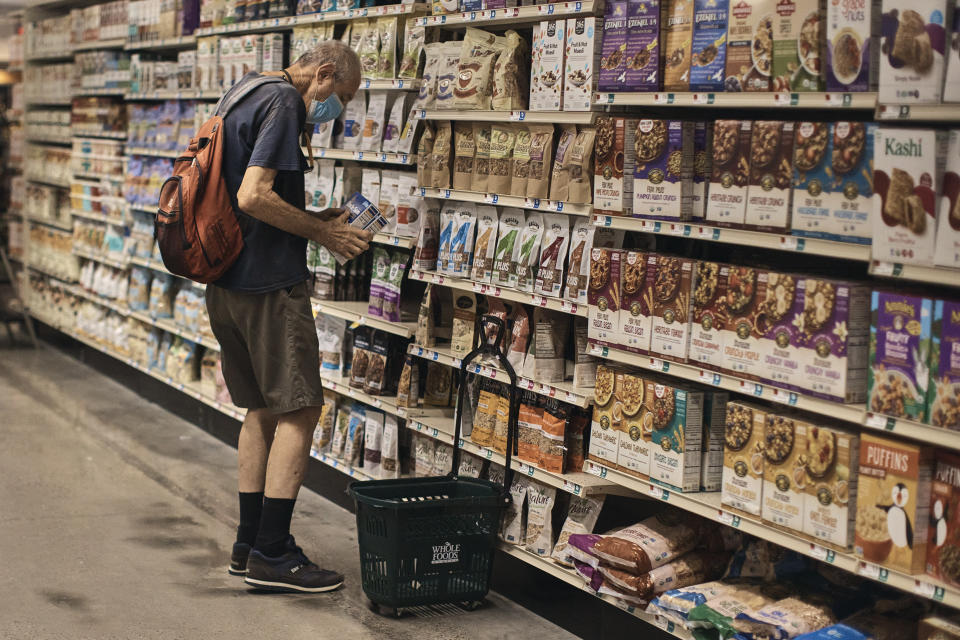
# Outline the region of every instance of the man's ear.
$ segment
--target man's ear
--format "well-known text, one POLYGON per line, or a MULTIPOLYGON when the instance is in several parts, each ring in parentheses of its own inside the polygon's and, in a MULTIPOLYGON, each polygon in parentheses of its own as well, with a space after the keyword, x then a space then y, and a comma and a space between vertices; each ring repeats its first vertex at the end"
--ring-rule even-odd
POLYGON ((316 77, 318 82, 322 81, 325 77, 332 77, 335 71, 336 67, 334 63, 330 62, 321 65, 317 68, 316 77))

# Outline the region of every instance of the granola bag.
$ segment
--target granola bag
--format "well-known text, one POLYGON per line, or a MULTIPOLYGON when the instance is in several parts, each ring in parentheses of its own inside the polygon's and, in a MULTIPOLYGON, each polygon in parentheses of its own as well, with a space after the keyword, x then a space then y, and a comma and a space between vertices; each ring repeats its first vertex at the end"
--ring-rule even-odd
POLYGON ((567 272, 564 298, 578 302, 586 302, 587 285, 589 277, 590 256, 596 227, 589 219, 583 220, 578 219, 575 224, 570 236, 567 272))
POLYGON ((385 289, 390 263, 389 254, 385 247, 379 246, 374 246, 372 253, 372 269, 368 307, 368 314, 375 317, 382 317, 383 313, 383 306, 385 295, 385 289))
POLYGON ((382 458, 382 443, 384 427, 384 413, 370 409, 366 409, 365 416, 363 465, 364 472, 373 477, 379 477, 382 458))
POLYGON ((376 20, 369 20, 364 27, 360 41, 358 55, 360 59, 361 67, 361 74, 363 78, 374 78, 378 77, 380 51, 380 32, 377 26, 376 20))
POLYGON ((515 124, 516 137, 513 154, 513 170, 511 178, 511 185, 509 193, 514 196, 526 196, 526 191, 527 181, 530 171, 530 150, 531 136, 530 129, 524 124, 515 124))
POLYGON ((406 354, 398 385, 397 402, 397 407, 417 408, 419 393, 419 363, 413 355, 406 354))
POLYGON ((488 447, 492 445, 496 419, 496 412, 499 401, 499 397, 495 390, 496 383, 481 377, 477 406, 474 416, 474 423, 470 438, 474 444, 484 447, 488 447))
POLYGON ((377 22, 380 42, 377 72, 377 77, 387 79, 392 79, 397 77, 396 70, 397 28, 398 26, 396 17, 380 17, 377 22))
POLYGON ((493 67, 499 53, 503 48, 503 38, 499 38, 490 33, 474 28, 467 28, 462 43, 459 56, 459 63, 454 82, 452 108, 460 110, 489 110, 491 101, 493 67))
POLYGON ((475 150, 475 157, 473 169, 473 175, 471 183, 472 191, 479 192, 484 192, 488 191, 488 178, 490 171, 490 158, 492 125, 487 122, 474 122, 473 127, 475 150))
POLYGON ((366 115, 367 105, 367 99, 366 92, 359 92, 344 107, 343 149, 356 150, 360 148, 363 137, 363 132, 366 115))
POLYGON ((433 150, 435 133, 433 127, 429 122, 425 122, 423 132, 418 143, 417 166, 417 174, 418 184, 424 186, 431 186, 433 179, 433 173, 431 169, 431 159, 433 150))
POLYGON ((526 190, 523 195, 532 198, 548 198, 549 192, 551 163, 553 151, 553 143, 554 127, 551 123, 543 125, 528 125, 531 137, 530 146, 530 168, 526 183, 526 190))
POLYGON ((569 167, 569 174, 568 193, 565 200, 572 203, 591 204, 593 196, 593 188, 591 179, 593 174, 592 162, 594 154, 593 150, 596 132, 595 128, 583 128, 578 131, 571 153, 571 163, 569 167))
POLYGON ((436 362, 430 361, 427 366, 427 370, 424 401, 424 406, 444 407, 448 407, 450 404, 453 382, 452 373, 453 369, 445 365, 436 362))
POLYGON ((551 555, 553 550, 552 511, 556 496, 557 488, 531 482, 527 489, 528 509, 527 523, 524 538, 526 550, 544 557, 551 555))
POLYGON ((539 444, 543 414, 543 409, 538 404, 538 395, 530 391, 522 390, 521 395, 522 399, 518 414, 518 433, 519 441, 517 458, 533 464, 539 466, 539 444))
POLYGON ((449 473, 451 469, 451 460, 453 452, 452 446, 438 441, 435 446, 435 453, 431 473, 435 476, 443 476, 449 473))
POLYGON ((425 27, 421 25, 417 25, 415 19, 408 19, 405 24, 405 28, 403 48, 403 55, 398 73, 398 78, 416 78, 420 67, 421 55, 424 49, 425 37, 425 27))
POLYGON ((439 110, 457 109, 454 103, 454 90, 457 85, 457 77, 462 43, 458 41, 444 42, 438 70, 437 91, 435 108, 439 110))
POLYGON ((424 295, 419 308, 418 315, 417 326, 414 338, 414 342, 418 345, 425 347, 433 347, 436 343, 436 333, 435 328, 437 307, 438 303, 436 291, 432 283, 428 283, 425 290, 424 295))
POLYGON ((501 534, 502 539, 509 544, 520 545, 525 542, 525 511, 524 507, 527 495, 528 480, 519 474, 515 474, 510 488, 511 502, 503 516, 501 534))
POLYGON ((510 396, 509 389, 503 384, 497 383, 498 397, 497 413, 493 441, 493 449, 498 453, 502 455, 506 454, 507 439, 509 427, 510 409, 510 396))
POLYGON ((378 204, 377 205, 382 215, 387 221, 380 232, 384 234, 392 235, 396 234, 397 219, 396 215, 397 207, 399 184, 399 171, 393 170, 383 170, 381 176, 381 185, 378 204))
POLYGON ((420 225, 414 254, 413 265, 414 269, 430 271, 436 269, 438 256, 438 242, 440 219, 439 201, 431 199, 421 199, 419 200, 425 207, 425 211, 420 212, 420 225))
POLYGON ((464 291, 454 291, 453 335, 451 345, 452 354, 459 355, 467 354, 472 350, 475 340, 474 333, 477 322, 477 302, 476 297, 473 293, 464 291))
POLYGON ((487 184, 487 192, 507 194, 511 190, 513 154, 516 138, 516 128, 510 123, 501 125, 494 124, 491 131, 489 172, 487 184))
POLYGON ((404 114, 407 112, 408 104, 407 96, 402 95, 397 97, 393 101, 390 108, 386 126, 384 128, 381 148, 383 152, 397 152, 401 134, 404 126, 404 114))
POLYGON ((603 505, 605 496, 601 495, 584 497, 576 496, 571 498, 568 509, 568 513, 560 532, 557 542, 551 555, 556 562, 571 567, 573 562, 569 560, 566 552, 570 536, 576 534, 588 534, 592 533, 603 505))
POLYGON ((359 327, 354 331, 353 352, 351 370, 351 375, 349 386, 354 388, 362 389, 366 379, 367 367, 371 352, 370 329, 366 327, 359 327))
POLYGON ((492 277, 498 227, 499 223, 499 215, 495 207, 480 204, 477 208, 477 215, 476 240, 473 258, 473 264, 470 275, 471 279, 478 282, 491 282, 492 277))
POLYGON ((402 318, 400 306, 401 300, 401 290, 404 277, 406 273, 410 258, 410 254, 403 250, 391 252, 389 270, 384 284, 383 297, 383 318, 389 322, 400 322, 402 318))
POLYGON ((444 205, 440 213, 440 230, 439 234, 436 271, 439 273, 452 273, 453 268, 452 243, 457 225, 457 203, 448 201, 444 205))
POLYGON ((425 211, 426 203, 425 199, 421 197, 417 182, 416 173, 404 171, 399 173, 398 180, 398 193, 396 209, 396 236, 416 238, 419 234, 425 211))
POLYGON ((440 70, 440 58, 443 51, 444 43, 437 43, 424 44, 425 58, 426 61, 424 66, 422 83, 416 100, 414 104, 414 109, 430 109, 435 106, 436 100, 439 70, 440 70))
POLYGON ((495 284, 510 286, 513 272, 512 265, 518 256, 520 246, 519 237, 522 229, 525 225, 525 213, 522 209, 512 208, 505 208, 500 216, 496 246, 494 254, 492 281, 495 284))
POLYGON ((444 189, 450 188, 451 170, 452 133, 450 121, 441 121, 437 126, 433 147, 429 159, 431 163, 430 174, 430 181, 427 186, 444 189))
POLYGON ((519 244, 515 251, 515 257, 511 265, 511 285, 519 290, 529 292, 533 291, 536 275, 535 270, 540 251, 540 245, 542 240, 544 227, 543 214, 536 212, 531 212, 527 216, 518 240, 519 244))
POLYGON ((387 377, 387 360, 390 350, 390 334, 382 331, 375 331, 371 340, 371 346, 366 369, 363 391, 370 395, 382 395, 391 382, 387 377))
POLYGON ((521 36, 514 30, 508 30, 504 35, 504 45, 497 56, 493 74, 493 85, 491 106, 493 110, 526 110, 529 91, 526 82, 527 75, 524 62, 526 57, 527 44, 521 36))
POLYGON ((400 434, 398 421, 396 417, 386 413, 385 418, 381 443, 381 477, 386 478, 396 478, 400 476, 399 441, 400 434))
POLYGON ((519 372, 523 365, 530 340, 531 332, 529 315, 523 305, 517 305, 514 310, 512 322, 511 337, 507 355, 508 362, 513 366, 515 371, 519 372))
POLYGON ((423 477, 430 476, 432 473, 436 442, 434 440, 426 436, 414 434, 416 438, 414 443, 415 459, 415 466, 414 473, 416 477, 423 477))
POLYGON ((453 188, 457 190, 471 190, 474 170, 475 143, 474 138, 474 126, 471 122, 458 121, 453 124, 454 144, 454 157, 453 188))
POLYGON ((665 513, 648 518, 641 522, 606 536, 594 546, 593 551, 595 555, 610 566, 637 575, 646 574, 652 569, 663 565, 682 555, 693 548, 698 541, 697 530, 687 522, 680 520, 675 521, 665 513))
POLYGON ((472 263, 477 217, 477 205, 470 202, 459 202, 456 209, 456 222, 451 243, 451 258, 446 271, 458 277, 464 277, 469 276, 472 263))
POLYGON ((484 465, 484 460, 477 456, 466 452, 462 452, 458 472, 458 476, 462 477, 479 478, 481 477, 484 465))
POLYGON ((536 279, 535 292, 545 295, 559 297, 562 289, 563 282, 564 266, 570 235, 569 220, 567 214, 555 214, 545 213, 544 218, 544 233, 536 279))

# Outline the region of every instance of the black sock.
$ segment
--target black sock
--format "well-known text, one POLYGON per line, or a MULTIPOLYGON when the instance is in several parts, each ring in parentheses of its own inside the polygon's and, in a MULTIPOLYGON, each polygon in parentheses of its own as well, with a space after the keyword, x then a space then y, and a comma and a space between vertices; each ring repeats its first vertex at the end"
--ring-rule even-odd
POLYGON ((296 499, 285 499, 265 497, 263 501, 263 508, 260 523, 260 527, 254 547, 259 552, 269 557, 278 557, 285 553, 290 530, 291 519, 296 499))
POLYGON ((240 518, 240 523, 237 530, 237 542, 245 543, 252 546, 255 542, 260 527, 261 515, 263 507, 264 496, 264 492, 248 492, 250 493, 239 492, 240 518))

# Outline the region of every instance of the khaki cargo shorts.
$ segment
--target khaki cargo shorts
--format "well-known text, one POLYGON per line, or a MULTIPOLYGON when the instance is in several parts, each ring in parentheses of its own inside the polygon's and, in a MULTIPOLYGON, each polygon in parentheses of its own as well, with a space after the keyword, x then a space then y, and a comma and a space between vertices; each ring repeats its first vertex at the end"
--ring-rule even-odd
POLYGON ((237 292, 210 285, 206 287, 206 302, 212 330, 221 347, 221 365, 224 379, 234 404, 240 408, 255 409, 268 408, 278 414, 323 404, 322 386, 319 371, 320 366, 319 345, 306 282, 275 291, 261 294, 237 292))

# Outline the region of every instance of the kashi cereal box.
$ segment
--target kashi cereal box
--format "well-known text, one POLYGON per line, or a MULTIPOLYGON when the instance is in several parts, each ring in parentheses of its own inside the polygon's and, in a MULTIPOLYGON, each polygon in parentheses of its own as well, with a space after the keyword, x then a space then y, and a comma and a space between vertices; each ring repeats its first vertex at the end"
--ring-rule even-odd
POLYGON ((795 128, 793 174, 793 198, 791 218, 792 234, 810 237, 827 237, 830 217, 830 189, 833 182, 832 161, 832 124, 823 122, 797 122, 795 128))
POLYGON ((729 320, 726 304, 726 296, 727 280, 730 269, 728 265, 715 262, 701 261, 696 264, 697 271, 693 299, 692 321, 690 331, 690 344, 688 357, 691 362, 710 370, 719 371, 724 368, 724 356, 721 331, 729 320))
POLYGON ((854 551, 856 555, 866 561, 911 574, 921 573, 925 570, 934 447, 863 433, 860 440, 859 468, 857 494, 857 508, 854 551))
MULTIPOLYGON (((936 238, 934 261, 935 265, 960 269, 960 130, 949 131, 949 140, 938 213, 939 217, 936 238)), ((960 78, 955 84, 960 88, 960 78)), ((960 67, 960 59, 956 66, 960 67)))
POLYGON ((604 464, 616 467, 618 457, 620 425, 623 419, 623 405, 616 396, 618 381, 622 381, 623 373, 606 365, 598 365, 594 392, 594 404, 588 455, 589 459, 604 464))
POLYGON ((607 346, 615 347, 622 344, 619 315, 622 280, 622 260, 624 252, 618 249, 595 248, 591 249, 590 277, 588 288, 588 335, 591 340, 607 346))
POLYGON ((762 340, 761 351, 765 367, 763 376, 763 380, 788 389, 800 389, 803 372, 800 359, 801 352, 797 345, 799 334, 798 320, 802 315, 805 303, 804 291, 806 283, 805 279, 794 274, 769 271, 764 298, 761 302, 760 316, 766 330, 762 340))
POLYGON ((803 532, 804 508, 804 488, 806 483, 805 452, 803 445, 806 441, 811 425, 795 416, 777 412, 767 412, 764 428, 764 471, 762 516, 763 520, 780 527, 798 532, 803 532))
POLYGON ((940 103, 942 94, 945 58, 948 36, 945 28, 949 4, 944 0, 916 0, 907 5, 897 0, 882 0, 881 47, 878 102, 895 104, 914 103, 940 103))
POLYGON ((730 266, 727 280, 726 301, 727 320, 720 332, 723 346, 723 368, 738 376, 760 380, 766 369, 762 356, 763 340, 764 335, 761 314, 761 302, 766 299, 767 271, 745 266, 730 266))
POLYGON ((645 405, 650 411, 651 430, 650 463, 649 477, 652 481, 682 492, 699 492, 701 469, 701 447, 702 443, 705 393, 671 386, 649 379, 646 383, 645 405))
POLYGON ((657 255, 650 253, 630 250, 625 252, 621 266, 623 287, 620 312, 621 343, 626 350, 645 355, 650 349, 652 327, 653 285, 657 270, 657 255))
POLYGON ((725 91, 769 91, 773 60, 773 23, 776 13, 775 9, 777 0, 730 0, 728 18, 727 53, 725 91))
POLYGON ((930 510, 931 524, 928 539, 926 567, 927 574, 954 586, 960 586, 960 457, 955 452, 937 451, 932 483, 930 510))
POLYGON ((690 334, 690 320, 692 312, 691 295, 696 283, 696 260, 658 254, 656 272, 653 278, 651 296, 652 303, 650 353, 683 363, 688 357, 690 334))
POLYGON ((706 220, 722 226, 741 226, 745 220, 752 126, 752 120, 718 120, 714 123, 711 158, 711 177, 707 195, 706 220))
POLYGON ((808 426, 806 442, 800 442, 806 461, 804 477, 804 533, 822 542, 828 543, 845 551, 852 545, 855 522, 855 506, 857 498, 857 478, 859 454, 859 435, 844 430, 819 424, 808 426))
POLYGON ((761 515, 764 469, 764 434, 766 419, 766 411, 761 407, 738 401, 729 401, 727 405, 724 429, 724 460, 722 476, 721 503, 726 506, 753 515, 761 515))
POLYGON ((644 380, 639 374, 625 373, 616 393, 622 404, 622 420, 620 428, 617 468, 632 475, 644 478, 648 477, 650 469, 651 432, 644 430, 644 423, 650 423, 649 413, 644 402, 646 384, 644 380))
POLYGON ((794 134, 794 123, 782 121, 754 121, 751 142, 750 172, 745 219, 745 225, 749 228, 767 231, 781 232, 789 230, 792 193, 792 169, 794 134))
POLYGON ((837 241, 870 244, 872 237, 873 193, 873 169, 874 147, 876 125, 872 123, 852 122, 834 122, 832 144, 832 164, 833 180, 828 197, 830 204, 830 216, 826 223, 824 237, 837 241))
POLYGON ((934 305, 931 358, 930 363, 930 382, 928 386, 928 422, 934 426, 960 431, 960 302, 954 301, 936 300, 934 305))

